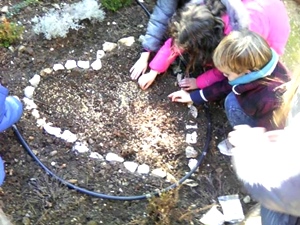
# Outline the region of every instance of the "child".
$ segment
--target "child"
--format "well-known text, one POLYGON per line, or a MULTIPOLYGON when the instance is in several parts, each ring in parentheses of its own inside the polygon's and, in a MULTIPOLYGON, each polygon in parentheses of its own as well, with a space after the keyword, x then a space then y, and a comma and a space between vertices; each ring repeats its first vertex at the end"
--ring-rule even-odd
POLYGON ((199 4, 203 4, 205 0, 158 0, 150 17, 147 28, 146 33, 142 45, 143 49, 140 55, 140 57, 135 64, 131 67, 130 71, 132 79, 136 79, 145 72, 148 66, 148 62, 151 52, 157 52, 163 44, 168 26, 168 24, 171 18, 176 11, 176 10, 182 8, 186 4, 192 2, 199 4))
POLYGON ((226 97, 225 102, 225 109, 227 117, 232 127, 237 125, 244 124, 251 126, 260 126, 270 130, 275 128, 274 122, 272 124, 273 111, 281 106, 280 90, 278 87, 289 80, 288 74, 283 65, 279 62, 279 58, 276 52, 270 48, 268 44, 261 36, 254 32, 246 30, 240 31, 233 31, 220 42, 213 55, 213 62, 217 69, 228 79, 220 81, 200 90, 193 91, 189 93, 183 90, 172 93, 169 96, 172 101, 185 103, 192 102, 199 105, 209 101, 215 101, 226 97))
POLYGON ((261 217, 262 225, 296 225, 300 223, 300 169, 299 158, 300 156, 298 136, 300 129, 300 68, 295 72, 286 92, 283 95, 283 105, 275 111, 274 118, 275 124, 285 123, 285 128, 266 132, 265 129, 257 127, 252 128, 244 125, 236 126, 233 131, 229 133, 228 137, 230 142, 235 146, 232 151, 233 153, 232 161, 237 175, 253 198, 261 204, 261 217))
MULTIPOLYGON (((15 123, 21 118, 23 112, 23 108, 22 104, 17 98, 12 96, 8 96, 8 89, 3 86, 0 83, 0 132, 2 132, 13 125, 15 123)), ((1 186, 4 180, 5 176, 5 172, 4 163, 0 156, 0 186, 1 186)))
MULTIPOLYGON (((171 35, 172 39, 167 40, 164 46, 158 52, 154 58, 149 64, 150 72, 142 75, 138 81, 140 87, 144 90, 148 88, 154 81, 157 75, 166 71, 169 66, 182 52, 186 52, 191 59, 185 73, 189 73, 189 69, 194 67, 195 62, 205 68, 211 65, 211 53, 218 44, 224 35, 226 36, 231 30, 237 30, 247 28, 258 33, 265 38, 271 47, 279 54, 283 54, 284 48, 287 42, 290 31, 289 21, 287 12, 282 1, 278 0, 250 0, 238 1, 224 0, 222 5, 221 0, 211 0, 206 2, 205 8, 203 5, 188 5, 171 24, 171 35), (206 13, 209 9, 210 16, 206 13), (208 16, 202 16, 204 12, 208 16)), ((191 90, 205 87, 224 78, 218 70, 212 69, 195 78, 187 78, 182 80, 178 85, 185 90, 191 90)))

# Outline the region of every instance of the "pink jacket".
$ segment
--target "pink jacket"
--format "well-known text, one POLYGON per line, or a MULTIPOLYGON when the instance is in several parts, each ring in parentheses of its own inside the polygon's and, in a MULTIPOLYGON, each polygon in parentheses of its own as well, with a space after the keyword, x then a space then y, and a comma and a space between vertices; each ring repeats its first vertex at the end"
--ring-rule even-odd
MULTIPOLYGON (((270 46, 272 48, 281 56, 284 52, 285 46, 288 40, 290 32, 289 18, 283 2, 279 0, 243 0, 243 3, 249 15, 249 30, 256 32, 266 39, 270 46)), ((172 51, 172 40, 170 37, 160 49, 149 65, 150 69, 157 71, 161 73, 165 72, 173 61, 178 57, 180 53, 176 53, 172 51)), ((215 68, 209 70, 197 77, 197 86, 201 89, 221 80, 225 78, 222 73, 215 68)), ((224 34, 226 35, 230 33, 231 29, 229 22, 229 16, 225 14, 222 18, 224 25, 224 34)))

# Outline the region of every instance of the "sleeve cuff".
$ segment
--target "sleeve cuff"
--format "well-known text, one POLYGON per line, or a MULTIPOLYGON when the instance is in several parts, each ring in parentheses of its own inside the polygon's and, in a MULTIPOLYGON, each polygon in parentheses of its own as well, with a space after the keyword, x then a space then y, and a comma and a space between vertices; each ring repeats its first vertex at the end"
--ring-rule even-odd
POLYGON ((202 91, 203 90, 195 90, 197 91, 192 91, 190 94, 190 96, 195 105, 200 105, 206 102, 206 100, 202 97, 204 97, 202 91))

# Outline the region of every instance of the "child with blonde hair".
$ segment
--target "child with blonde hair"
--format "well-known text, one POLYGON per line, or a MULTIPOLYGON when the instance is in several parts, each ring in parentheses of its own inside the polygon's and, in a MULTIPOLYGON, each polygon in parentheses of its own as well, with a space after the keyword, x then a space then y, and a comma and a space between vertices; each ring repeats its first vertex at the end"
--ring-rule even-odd
POLYGON ((225 97, 225 109, 227 117, 232 127, 237 125, 246 124, 250 126, 261 126, 268 130, 276 129, 276 125, 272 121, 274 111, 281 106, 282 102, 280 85, 290 80, 287 70, 279 61, 279 56, 268 44, 261 36, 254 32, 247 30, 241 31, 233 31, 221 41, 215 50, 213 56, 213 61, 216 68, 221 71, 227 79, 213 84, 200 90, 196 90, 189 93, 183 90, 178 91, 170 94, 169 97, 172 101, 186 103, 192 102, 198 105, 206 102, 220 100, 225 97))

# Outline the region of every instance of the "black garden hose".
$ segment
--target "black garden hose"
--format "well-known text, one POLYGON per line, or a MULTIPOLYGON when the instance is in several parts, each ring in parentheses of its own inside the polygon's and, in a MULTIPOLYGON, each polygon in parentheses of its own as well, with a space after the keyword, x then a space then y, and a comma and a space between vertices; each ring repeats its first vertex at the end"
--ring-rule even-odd
MULTIPOLYGON (((46 173, 68 187, 82 193, 95 197, 105 199, 126 201, 139 200, 150 198, 155 196, 159 196, 160 194, 168 191, 177 187, 190 177, 202 163, 209 150, 209 145, 211 137, 211 120, 207 105, 204 105, 204 110, 206 115, 207 121, 206 141, 205 142, 204 148, 201 154, 197 159, 197 163, 195 167, 177 182, 160 191, 155 192, 142 195, 132 196, 119 196, 109 195, 97 192, 91 191, 73 184, 63 179, 54 173, 40 161, 40 159, 35 155, 18 129, 16 125, 11 125, 14 132, 21 144, 28 153, 38 164, 46 173)), ((146 8, 142 3, 136 0, 138 4, 142 7, 147 14, 150 15, 149 11, 146 8)))

